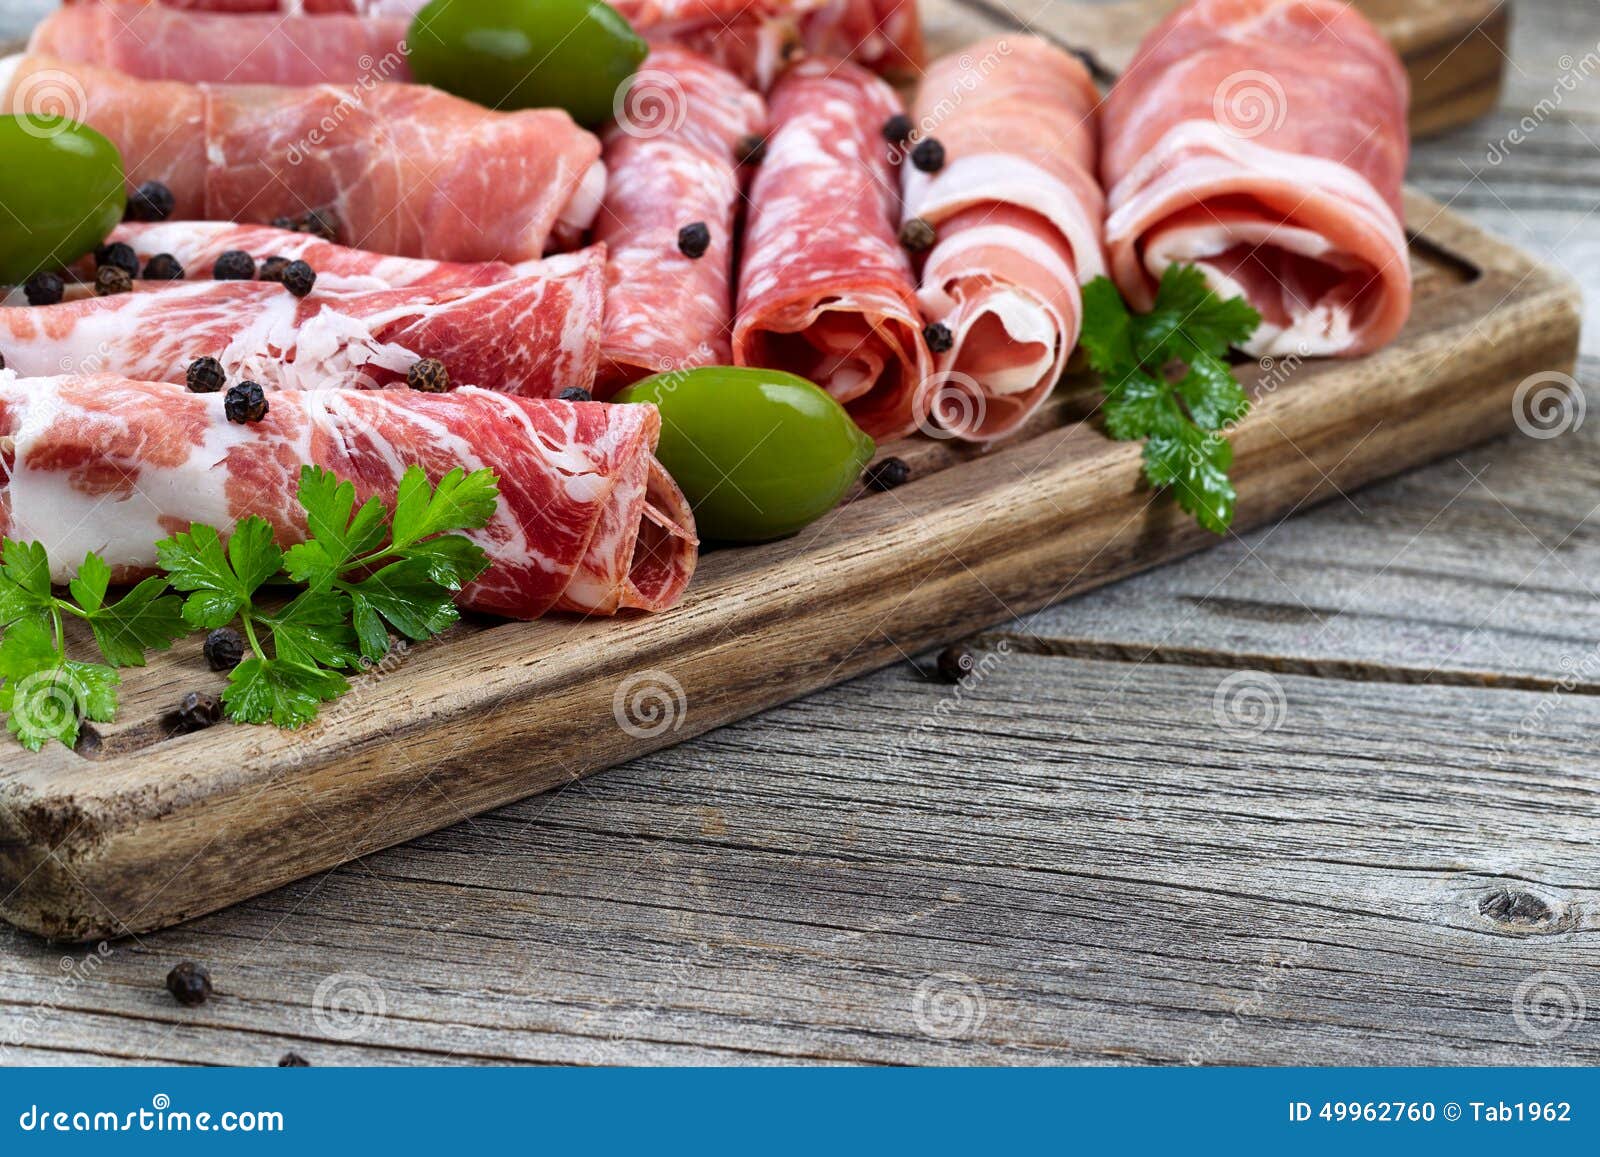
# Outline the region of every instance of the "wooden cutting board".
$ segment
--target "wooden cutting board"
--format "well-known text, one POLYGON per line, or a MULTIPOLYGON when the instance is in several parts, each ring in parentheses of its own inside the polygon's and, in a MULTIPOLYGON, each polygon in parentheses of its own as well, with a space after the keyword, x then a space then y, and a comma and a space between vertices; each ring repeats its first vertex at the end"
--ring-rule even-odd
MULTIPOLYGON (((96 938, 168 925, 650 751, 1218 541, 1141 483, 1138 445, 1111 442, 1085 417, 1093 403, 1091 384, 1070 381, 1022 438, 985 453, 924 440, 885 447, 915 465, 914 480, 893 492, 860 495, 791 541, 708 553, 683 605, 668 614, 613 620, 467 624, 368 675, 314 727, 298 733, 230 726, 174 737, 171 712, 186 691, 221 688, 191 639, 147 669, 127 671, 120 720, 88 727, 77 751, 0 749, 0 916, 53 938, 96 938)), ((1234 435, 1239 531, 1287 516, 1306 505, 1512 429, 1517 387, 1531 376, 1572 369, 1579 331, 1579 296, 1569 281, 1416 194, 1408 199, 1416 309, 1399 341, 1361 361, 1242 366, 1256 404, 1234 435)), ((916 719, 899 736, 915 747, 916 719)))
MULTIPOLYGON (((1023 435, 986 452, 923 440, 884 448, 914 464, 915 480, 888 494, 857 495, 835 514, 788 542, 708 553, 684 604, 666 615, 586 622, 470 623, 371 672, 314 727, 299 733, 227 726, 176 736, 172 711, 187 691, 221 689, 192 638, 145 669, 127 671, 118 723, 88 726, 76 752, 54 747, 36 755, 0 743, 0 917, 51 937, 80 939, 139 932, 199 915, 300 877, 571 780, 1218 541, 1141 484, 1138 446, 1109 442, 1091 422, 1092 383, 1070 381, 1023 435)), ((1393 346, 1359 362, 1244 366, 1257 405, 1234 435, 1239 531, 1513 428, 1513 393, 1530 374, 1571 369, 1579 330, 1577 292, 1566 280, 1417 195, 1407 201, 1418 295, 1411 323, 1393 346)), ((1423 126, 1445 124, 1494 102, 1506 15, 1497 3, 1368 0, 1364 4, 1409 61, 1423 126), (1494 68, 1478 70, 1476 43, 1488 47, 1494 68)), ((1133 0, 1108 7, 1044 4, 1034 26, 1116 68, 1171 0, 1133 0)), ((1019 23, 989 0, 923 0, 936 50, 1019 23)), ((914 746, 916 721, 907 719, 903 737, 914 746)))

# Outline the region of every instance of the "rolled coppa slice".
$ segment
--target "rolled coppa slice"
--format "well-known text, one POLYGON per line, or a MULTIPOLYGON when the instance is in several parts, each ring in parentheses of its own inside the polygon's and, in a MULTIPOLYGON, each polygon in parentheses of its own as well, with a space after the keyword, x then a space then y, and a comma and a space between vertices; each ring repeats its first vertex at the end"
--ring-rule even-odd
POLYGON ((932 64, 912 106, 916 134, 941 142, 947 160, 935 174, 903 165, 906 220, 922 219, 934 227, 936 239, 923 264, 919 301, 934 334, 936 373, 916 403, 944 431, 967 440, 987 441, 1015 431, 1050 394, 1077 342, 1081 320, 1081 284, 1105 272, 1101 238, 1103 200, 1095 174, 1097 89, 1079 60, 1039 39, 1007 35, 969 47, 932 64))
POLYGON ((25 378, 0 370, 0 534, 47 545, 58 582, 67 580, 90 550, 101 554, 120 579, 131 579, 155 566, 157 541, 198 521, 227 532, 241 517, 260 515, 273 525, 280 546, 303 540, 307 529, 295 496, 301 464, 317 465, 353 482, 361 501, 374 495, 392 503, 402 473, 416 463, 435 481, 454 467, 495 469, 501 497, 493 521, 468 535, 489 553, 490 569, 458 597, 462 606, 517 618, 533 618, 553 610, 605 615, 626 609, 662 610, 678 602, 694 570, 698 546, 689 505, 653 456, 660 427, 656 408, 517 398, 470 388, 447 394, 339 391, 276 393, 261 421, 243 425, 226 420, 221 396, 113 376, 25 378))
MULTIPOLYGON (((401 257, 343 246, 312 234, 269 226, 219 221, 174 220, 155 223, 125 222, 114 229, 107 243, 126 243, 133 248, 142 268, 152 257, 165 253, 177 259, 189 279, 210 279, 216 260, 228 251, 246 252, 259 262, 272 257, 306 261, 315 270, 317 287, 325 290, 365 290, 391 288, 442 289, 488 285, 557 268, 536 260, 514 263, 493 261, 464 263, 401 257)), ((86 258, 79 274, 92 281, 92 263, 86 258)))
POLYGON ((1197 0, 1174 13, 1150 34, 1104 103, 1102 175, 1108 192, 1107 247, 1114 280, 1136 308, 1149 307, 1162 270, 1173 263, 1198 265, 1220 296, 1247 298, 1264 319, 1245 349, 1254 355, 1355 356, 1382 346, 1397 334, 1410 312, 1411 284, 1400 191, 1408 153, 1406 72, 1394 51, 1356 8, 1336 0, 1197 0))
POLYGON ((594 238, 607 246, 606 297, 598 396, 605 397, 645 375, 709 364, 727 364, 731 351, 734 241, 741 200, 742 175, 737 149, 741 138, 765 130, 765 102, 734 75, 686 49, 656 48, 632 80, 616 121, 604 135, 604 160, 608 170, 606 197, 595 224, 594 238))
POLYGON ((862 429, 877 439, 907 434, 918 425, 912 402, 931 372, 909 259, 898 241, 899 188, 882 127, 903 109, 890 86, 855 64, 812 59, 791 67, 771 90, 770 130, 764 159, 751 182, 733 344, 735 363, 785 369, 809 378, 833 395, 862 429))
POLYGON ((130 185, 157 180, 172 190, 175 217, 265 223, 319 211, 336 224, 340 243, 381 253, 462 262, 530 260, 553 248, 567 248, 592 222, 605 188, 599 141, 559 109, 493 111, 424 85, 400 84, 290 86, 207 84, 135 79, 112 70, 33 56, 0 60, 0 112, 31 115, 66 114, 97 129, 119 148, 130 185))
POLYGON ((185 383, 189 364, 199 357, 216 357, 231 381, 249 379, 269 389, 377 388, 404 382, 412 365, 424 357, 442 361, 453 382, 531 397, 553 397, 569 386, 588 386, 597 368, 603 299, 604 247, 594 247, 532 263, 518 276, 483 285, 323 291, 319 286, 301 299, 276 282, 230 280, 136 283, 136 291, 108 296, 77 296, 53 305, 0 307, 0 355, 18 373, 41 376, 112 371, 141 379, 185 383))

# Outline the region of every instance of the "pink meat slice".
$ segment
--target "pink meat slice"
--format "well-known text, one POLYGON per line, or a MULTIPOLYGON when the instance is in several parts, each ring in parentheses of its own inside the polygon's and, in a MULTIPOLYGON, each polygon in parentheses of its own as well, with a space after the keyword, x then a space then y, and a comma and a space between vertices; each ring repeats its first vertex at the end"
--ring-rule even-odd
POLYGON ((601 369, 595 396, 604 397, 646 375, 699 365, 728 363, 731 353, 733 253, 742 184, 736 149, 740 136, 765 131, 765 102, 733 75, 687 50, 659 47, 635 76, 618 121, 603 136, 608 189, 593 234, 608 249, 601 369), (710 232, 710 247, 697 259, 682 254, 678 242, 680 228, 702 221, 710 232))
POLYGON ((256 281, 139 282, 137 292, 101 297, 79 295, 54 305, 0 307, 0 351, 8 366, 30 377, 115 370, 141 379, 183 383, 189 363, 201 356, 216 357, 232 380, 251 380, 271 389, 373 388, 400 382, 419 358, 438 358, 454 381, 525 396, 552 397, 568 386, 587 386, 597 369, 604 286, 604 250, 598 247, 545 260, 533 273, 480 286, 315 292, 298 299, 279 284, 256 281))
MULTIPOLYGON (((916 0, 619 0, 613 5, 640 33, 656 45, 678 45, 704 54, 764 91, 797 53, 854 60, 879 73, 901 79, 917 77, 926 57, 916 0)), ((357 15, 373 19, 407 22, 424 6, 424 0, 160 0, 157 6, 199 13, 255 14, 295 22, 278 35, 298 43, 300 37, 315 37, 315 30, 301 28, 301 16, 357 15)), ((197 60, 180 65, 138 65, 142 67, 185 67, 197 72, 186 79, 221 81, 230 77, 204 74, 220 67, 215 61, 197 60)), ((335 42, 321 47, 320 55, 332 65, 343 65, 347 59, 335 42)), ((122 7, 152 4, 153 0, 104 0, 122 7)), ((355 81, 358 75, 328 75, 329 81, 355 81)), ((388 48, 374 54, 381 60, 388 48)))
POLYGON ((570 234, 590 225, 604 189, 598 140, 556 109, 496 112, 425 86, 392 83, 353 87, 189 84, 135 79, 107 69, 32 56, 10 63, 10 77, 0 76, 0 110, 16 113, 59 111, 63 93, 80 118, 119 146, 130 183, 159 179, 173 189, 176 217, 268 222, 316 209, 330 211, 346 244, 398 255, 465 262, 530 260, 541 255, 553 234, 570 234))
POLYGON ((249 253, 258 261, 273 256, 306 261, 316 271, 318 288, 349 290, 393 288, 443 289, 492 284, 521 276, 536 275, 550 268, 544 261, 462 263, 393 256, 327 242, 314 235, 268 226, 216 221, 171 221, 155 223, 122 223, 107 240, 130 244, 142 264, 164 252, 178 259, 189 279, 209 277, 217 258, 231 249, 249 253))
POLYGON ((1407 76, 1394 51, 1355 8, 1333 0, 1198 0, 1175 12, 1148 38, 1105 102, 1102 171, 1110 205, 1105 236, 1114 279, 1135 306, 1148 307, 1161 271, 1171 263, 1197 263, 1220 294, 1246 296, 1265 319, 1246 349, 1256 355, 1357 355, 1381 346, 1396 336, 1410 312, 1411 288, 1400 188, 1408 155, 1407 76))
POLYGON ((888 118, 901 112, 899 100, 884 82, 854 64, 807 59, 785 73, 771 94, 771 129, 764 159, 751 185, 732 350, 736 363, 796 371, 826 388, 873 438, 907 434, 918 424, 912 404, 931 371, 931 357, 923 336, 909 261, 897 238, 900 204, 897 180, 881 130, 888 118))
POLYGON ((963 439, 987 441, 1015 431, 1052 392, 1077 341, 1081 320, 1081 284, 1105 272, 1100 233, 1104 202, 1095 176, 1097 89, 1079 60, 1039 39, 1009 35, 974 45, 933 63, 912 107, 920 133, 936 137, 945 146, 947 161, 936 175, 904 165, 905 218, 922 218, 935 226, 938 240, 924 262, 919 296, 925 318, 949 329, 953 345, 935 358, 936 374, 916 404, 946 430, 963 439))
POLYGON ((0 371, 0 533, 47 544, 58 581, 66 581, 87 552, 96 551, 126 580, 154 566, 157 541, 198 521, 226 530, 248 514, 267 518, 284 546, 304 539, 306 528, 295 495, 301 463, 319 465, 354 483, 360 499, 376 496, 392 503, 402 472, 416 463, 435 481, 454 467, 495 469, 501 496, 493 522, 470 535, 490 555, 491 569, 458 597, 463 606, 517 618, 533 618, 553 610, 606 615, 625 609, 663 610, 678 602, 695 568, 697 541, 690 507, 653 458, 660 422, 656 408, 518 398, 470 388, 447 394, 280 391, 261 422, 243 426, 225 419, 221 396, 110 375, 28 378, 0 371))
POLYGON ((76 64, 98 65, 146 79, 243 84, 303 85, 410 79, 403 44, 408 28, 408 19, 341 15, 312 16, 259 13, 183 12, 160 4, 82 3, 55 9, 35 28, 28 51, 76 64))

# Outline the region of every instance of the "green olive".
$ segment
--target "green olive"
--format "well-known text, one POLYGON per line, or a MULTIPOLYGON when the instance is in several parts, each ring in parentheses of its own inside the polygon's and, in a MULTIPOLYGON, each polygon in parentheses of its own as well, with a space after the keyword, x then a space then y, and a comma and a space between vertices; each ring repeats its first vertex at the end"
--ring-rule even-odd
POLYGON ((649 46, 614 8, 598 0, 432 0, 414 18, 406 41, 412 78, 498 110, 560 106, 578 122, 593 128, 611 118, 616 91, 644 60, 649 46))
POLYGON ((0 115, 0 235, 0 284, 19 284, 34 273, 64 267, 100 244, 123 217, 126 198, 124 170, 119 151, 104 136, 87 126, 55 115, 0 115))
POLYGON ((708 367, 662 374, 641 381, 611 399, 616 402, 653 402, 661 410, 662 432, 657 456, 691 501, 702 538, 756 543, 792 534, 833 508, 873 456, 874 445, 833 398, 808 380, 783 372, 758 368, 708 367))

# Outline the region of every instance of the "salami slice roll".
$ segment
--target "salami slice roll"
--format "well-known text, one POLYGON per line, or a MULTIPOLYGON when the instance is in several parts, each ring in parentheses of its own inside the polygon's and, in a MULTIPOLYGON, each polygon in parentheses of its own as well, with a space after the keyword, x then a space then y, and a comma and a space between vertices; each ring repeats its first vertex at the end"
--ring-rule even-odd
POLYGON ((938 239, 924 262, 919 297, 926 320, 946 331, 949 348, 935 354, 935 377, 918 402, 944 430, 963 439, 986 441, 1013 432, 1050 395, 1077 341, 1081 322, 1081 284, 1105 272, 1100 235, 1104 201, 1095 176, 1097 90, 1080 61, 1041 40, 1010 35, 972 46, 932 64, 912 109, 919 134, 935 138, 945 147, 946 164, 934 175, 905 164, 905 216, 933 224, 938 239))
POLYGON ((909 260, 898 240, 900 193, 881 128, 902 109, 897 97, 885 83, 855 64, 809 60, 792 67, 773 88, 770 104, 771 129, 764 159, 751 184, 732 353, 737 364, 782 368, 812 379, 840 401, 862 429, 876 438, 899 436, 915 429, 914 398, 931 371, 909 260))
POLYGON ((663 610, 679 600, 694 570, 697 542, 690 507, 654 457, 660 421, 656 408, 515 398, 470 388, 447 394, 339 391, 274 393, 264 419, 243 425, 226 420, 223 396, 113 376, 23 378, 0 370, 0 534, 47 544, 58 583, 68 579, 89 550, 100 554, 121 579, 133 579, 156 565, 156 542, 198 521, 226 531, 249 514, 267 519, 283 547, 304 539, 307 529, 296 496, 300 464, 319 465, 354 483, 360 501, 376 495, 391 504, 406 466, 420 464, 433 482, 453 468, 495 469, 501 497, 492 523, 468 535, 488 552, 491 569, 459 595, 461 605, 517 618, 532 618, 553 610, 605 615, 626 609, 663 610))
POLYGON ((1410 312, 1411 288, 1400 188, 1408 155, 1407 76, 1397 55, 1356 8, 1334 0, 1198 0, 1174 13, 1148 37, 1105 101, 1102 170, 1109 203, 1106 238, 1113 277, 1135 307, 1148 307, 1163 268, 1172 263, 1196 263, 1221 296, 1245 296, 1264 318, 1246 351, 1260 355, 1357 355, 1381 346, 1396 336, 1410 312))
POLYGON ((603 137, 608 189, 595 225, 595 239, 607 245, 605 314, 596 397, 606 397, 622 386, 650 374, 706 364, 726 364, 731 355, 733 254, 741 190, 740 137, 765 131, 765 102, 732 74, 685 49, 655 49, 632 81, 615 123, 603 137), (708 239, 703 251, 696 245, 696 226, 704 226, 708 239))

